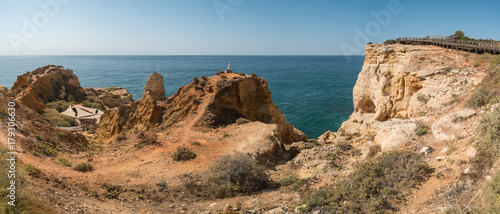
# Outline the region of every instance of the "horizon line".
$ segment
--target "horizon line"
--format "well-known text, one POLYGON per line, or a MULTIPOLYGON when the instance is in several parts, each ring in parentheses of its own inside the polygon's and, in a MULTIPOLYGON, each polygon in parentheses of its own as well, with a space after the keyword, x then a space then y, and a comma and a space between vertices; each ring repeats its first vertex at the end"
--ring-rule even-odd
POLYGON ((354 55, 332 54, 231 54, 227 55, 219 54, 176 54, 178 55, 172 54, 156 54, 158 55, 152 54, 106 54, 65 54, 67 55, 59 54, 46 54, 48 55, 42 54, 44 55, 0 55, 0 57, 3 56, 27 56, 25 57, 34 56, 364 56, 364 54, 354 55))

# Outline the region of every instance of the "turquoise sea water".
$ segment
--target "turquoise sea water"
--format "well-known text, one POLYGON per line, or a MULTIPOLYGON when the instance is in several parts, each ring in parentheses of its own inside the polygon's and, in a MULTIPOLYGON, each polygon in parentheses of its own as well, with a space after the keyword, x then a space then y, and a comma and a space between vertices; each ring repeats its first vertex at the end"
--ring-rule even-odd
POLYGON ((285 115, 287 120, 309 137, 315 138, 329 130, 336 131, 344 120, 348 119, 353 110, 352 95, 352 89, 363 64, 364 56, 350 56, 350 62, 343 56, 0 56, 0 84, 10 88, 15 81, 17 76, 48 64, 61 65, 72 70, 79 78, 82 87, 104 87, 117 86, 126 88, 133 96, 135 100, 140 99, 147 79, 151 73, 156 72, 163 75, 167 97, 173 94, 182 86, 191 82, 194 77, 209 76, 215 75, 218 71, 227 67, 227 61, 231 59, 231 67, 235 72, 254 73, 266 79, 272 94, 272 99, 285 115))

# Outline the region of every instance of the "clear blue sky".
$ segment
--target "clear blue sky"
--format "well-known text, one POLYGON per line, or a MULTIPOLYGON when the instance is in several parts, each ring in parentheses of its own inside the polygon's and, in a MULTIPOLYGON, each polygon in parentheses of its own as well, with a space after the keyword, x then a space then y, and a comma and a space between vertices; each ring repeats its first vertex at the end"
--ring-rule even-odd
MULTIPOLYGON (((358 39, 356 28, 365 33, 365 27, 378 22, 369 12, 388 11, 388 0, 343 1, 323 0, 169 0, 162 1, 116 0, 60 0, 63 4, 57 2, 59 9, 54 13, 47 13, 39 3, 59 1, 55 0, 0 0, 0 55, 109 55, 233 55, 317 55, 364 54, 363 47, 356 46, 354 39, 364 43, 366 39, 358 39), (36 29, 34 33, 23 20, 28 20, 36 29), (223 11, 218 13, 213 2, 223 11), (341 46, 351 47, 347 53, 341 46), (33 18, 38 18, 38 23, 33 22, 33 18)), ((369 41, 379 43, 391 38, 406 36, 451 35, 458 29, 463 30, 468 37, 500 39, 500 1, 483 1, 479 2, 463 1, 400 0, 399 13, 391 15, 391 20, 378 28, 372 27, 373 32, 368 37, 369 41)), ((52 5, 48 11, 55 10, 52 5)))

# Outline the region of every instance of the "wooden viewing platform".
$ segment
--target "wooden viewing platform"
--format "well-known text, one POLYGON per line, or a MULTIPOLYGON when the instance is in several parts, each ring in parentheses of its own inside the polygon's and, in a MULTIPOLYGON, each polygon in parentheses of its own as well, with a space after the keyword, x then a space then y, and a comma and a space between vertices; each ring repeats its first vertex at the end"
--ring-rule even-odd
POLYGON ((432 45, 434 45, 441 47, 459 50, 471 52, 482 53, 500 54, 500 42, 496 41, 483 41, 463 40, 457 39, 453 36, 428 36, 423 38, 411 37, 401 37, 395 40, 397 43, 406 44, 432 45))

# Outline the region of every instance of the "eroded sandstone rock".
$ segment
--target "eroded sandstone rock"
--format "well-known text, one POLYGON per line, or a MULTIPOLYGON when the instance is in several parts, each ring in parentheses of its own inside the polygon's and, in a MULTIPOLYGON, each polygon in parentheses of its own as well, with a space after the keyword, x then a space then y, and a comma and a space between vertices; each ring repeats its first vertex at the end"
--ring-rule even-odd
POLYGON ((60 66, 48 65, 19 76, 9 92, 9 95, 15 97, 15 99, 30 108, 38 112, 42 111, 45 107, 45 103, 51 102, 60 99, 70 99, 77 100, 85 97, 85 90, 81 87, 77 76, 73 74, 73 71, 60 66))
POLYGON ((4 94, 4 95, 8 93, 9 90, 4 86, 0 85, 0 94, 4 94))

